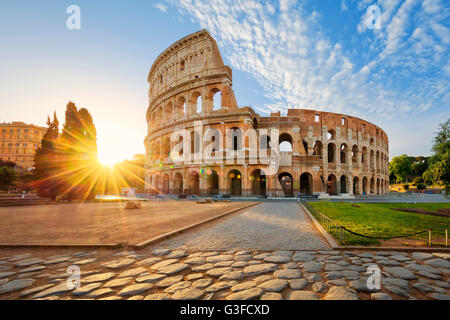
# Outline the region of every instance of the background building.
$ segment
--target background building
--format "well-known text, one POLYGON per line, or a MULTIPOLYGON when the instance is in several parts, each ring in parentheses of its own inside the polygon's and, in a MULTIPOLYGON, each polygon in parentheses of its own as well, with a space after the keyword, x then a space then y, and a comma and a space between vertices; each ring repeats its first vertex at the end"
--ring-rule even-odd
POLYGON ((41 145, 42 138, 46 131, 46 128, 22 122, 12 122, 10 123, 0 123, 0 159, 14 162, 19 167, 25 170, 30 170, 34 168, 34 159, 36 151, 41 145))

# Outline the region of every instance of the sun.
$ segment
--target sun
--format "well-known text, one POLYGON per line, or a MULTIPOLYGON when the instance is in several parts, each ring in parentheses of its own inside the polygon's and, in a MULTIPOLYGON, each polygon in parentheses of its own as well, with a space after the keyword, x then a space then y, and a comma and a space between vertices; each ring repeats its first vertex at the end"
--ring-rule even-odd
POLYGON ((99 148, 98 156, 98 160, 101 164, 105 166, 112 167, 116 164, 124 160, 121 156, 117 154, 117 152, 107 150, 103 150, 99 148))

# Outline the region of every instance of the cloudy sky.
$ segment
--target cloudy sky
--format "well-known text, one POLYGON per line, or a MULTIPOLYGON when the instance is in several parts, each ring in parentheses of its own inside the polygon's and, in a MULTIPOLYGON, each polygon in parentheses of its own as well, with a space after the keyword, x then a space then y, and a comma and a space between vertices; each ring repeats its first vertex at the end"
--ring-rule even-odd
POLYGON ((148 104, 146 76, 155 58, 167 47, 181 37, 205 27, 216 39, 226 64, 233 68, 233 84, 239 106, 249 105, 262 114, 290 108, 305 108, 344 113, 364 118, 382 127, 390 137, 390 157, 406 153, 410 155, 429 155, 432 137, 439 124, 450 117, 450 100, 449 81, 450 3, 444 0, 300 0, 261 1, 251 0, 178 0, 113 2, 111 1, 17 1, 0 4, 0 39, 2 46, 0 53, 0 121, 22 120, 44 125, 46 114, 55 110, 62 119, 66 102, 70 99, 80 107, 87 107, 93 115, 99 134, 100 157, 105 163, 126 158, 144 151, 142 142, 146 133, 145 112, 148 104), (66 7, 75 3, 81 8, 81 30, 69 30, 66 26, 66 7))

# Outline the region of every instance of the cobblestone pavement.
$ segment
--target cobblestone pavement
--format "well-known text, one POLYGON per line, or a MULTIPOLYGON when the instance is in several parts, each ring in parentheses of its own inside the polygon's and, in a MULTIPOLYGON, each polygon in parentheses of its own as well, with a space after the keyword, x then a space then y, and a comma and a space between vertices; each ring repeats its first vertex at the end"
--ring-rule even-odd
POLYGON ((212 251, 187 251, 179 249, 148 248, 139 252, 127 251, 91 251, 41 257, 30 254, 0 256, 0 299, 147 299, 230 299, 234 300, 253 299, 323 299, 450 299, 450 253, 363 252, 315 251, 256 251, 252 250, 212 251), (367 267, 375 263, 381 270, 381 289, 372 291, 366 286, 367 267), (81 269, 80 288, 71 288, 68 284, 69 270, 76 270, 76 265, 81 269))
POLYGON ((274 202, 262 202, 256 206, 251 207, 214 225, 210 225, 197 231, 193 231, 162 242, 159 246, 167 248, 182 248, 188 250, 283 250, 325 250, 329 249, 326 243, 298 204, 294 201, 276 201, 274 202))

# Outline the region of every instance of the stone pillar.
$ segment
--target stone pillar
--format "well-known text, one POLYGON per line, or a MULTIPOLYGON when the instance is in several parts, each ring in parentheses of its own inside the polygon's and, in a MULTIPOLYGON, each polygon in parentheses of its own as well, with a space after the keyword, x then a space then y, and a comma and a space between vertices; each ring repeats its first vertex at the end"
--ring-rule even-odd
POLYGON ((249 184, 248 171, 248 166, 247 164, 243 164, 242 169, 243 167, 241 180, 242 186, 242 196, 248 196, 249 192, 249 188, 250 188, 249 184))

